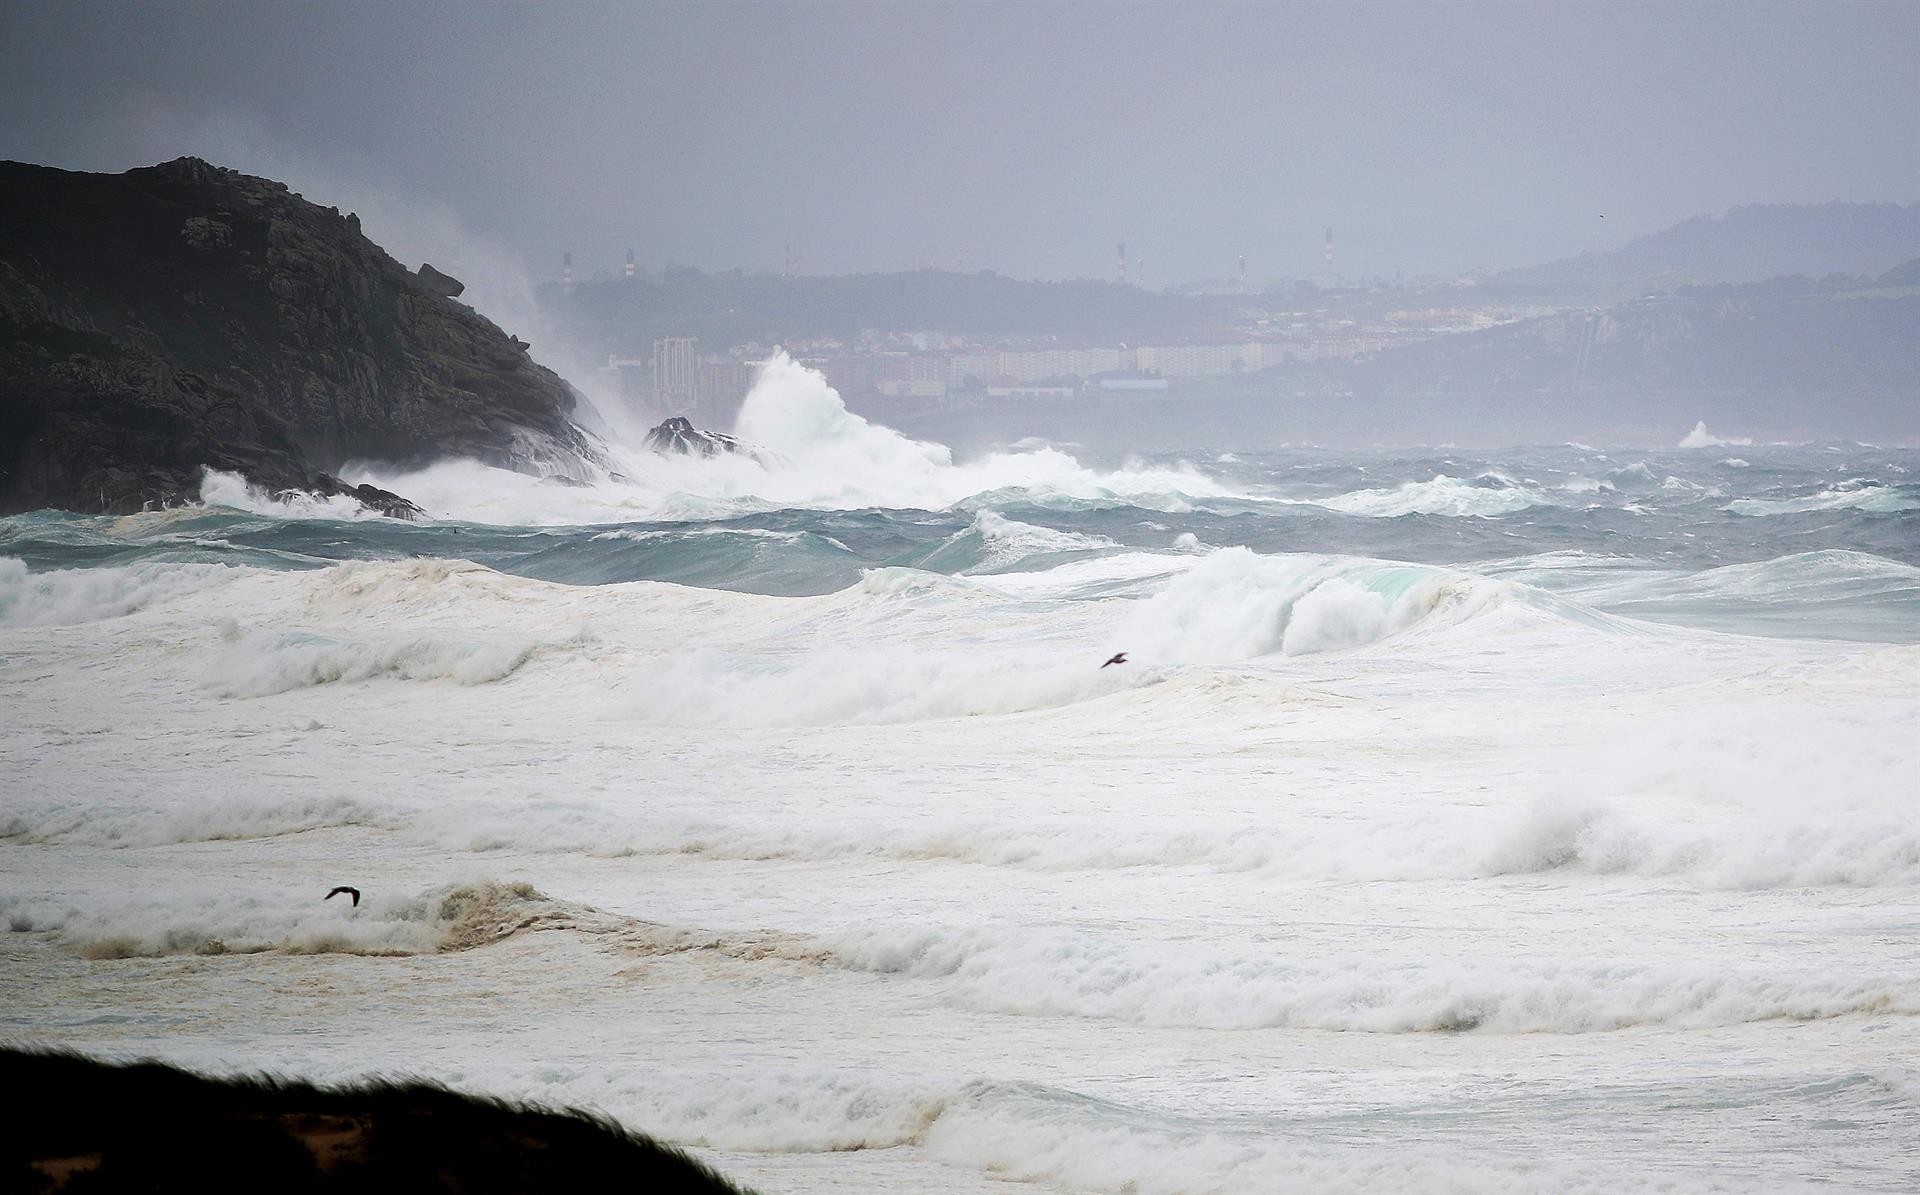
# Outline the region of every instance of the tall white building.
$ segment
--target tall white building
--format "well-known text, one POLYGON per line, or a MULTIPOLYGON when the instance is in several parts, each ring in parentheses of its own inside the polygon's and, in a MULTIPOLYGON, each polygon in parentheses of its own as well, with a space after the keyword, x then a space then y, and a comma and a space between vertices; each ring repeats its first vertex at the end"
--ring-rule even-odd
POLYGON ((698 396, 699 365, 695 339, 690 337, 667 337, 654 342, 652 363, 653 399, 656 408, 665 414, 693 415, 698 396))

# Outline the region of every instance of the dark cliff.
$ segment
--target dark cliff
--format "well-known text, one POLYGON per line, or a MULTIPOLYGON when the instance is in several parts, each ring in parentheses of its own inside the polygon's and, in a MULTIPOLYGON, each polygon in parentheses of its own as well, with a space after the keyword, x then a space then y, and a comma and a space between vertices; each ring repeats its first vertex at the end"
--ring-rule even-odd
POLYGON ((0 513, 45 507, 120 512, 195 496, 203 467, 235 471, 270 489, 307 486, 315 474, 355 459, 413 464, 460 455, 534 473, 579 474, 597 449, 569 420, 577 399, 565 381, 529 359, 520 343, 451 296, 459 284, 431 268, 412 273, 361 234, 357 217, 309 202, 278 183, 184 158, 118 175, 84 174, 19 163, 0 163, 0 513))

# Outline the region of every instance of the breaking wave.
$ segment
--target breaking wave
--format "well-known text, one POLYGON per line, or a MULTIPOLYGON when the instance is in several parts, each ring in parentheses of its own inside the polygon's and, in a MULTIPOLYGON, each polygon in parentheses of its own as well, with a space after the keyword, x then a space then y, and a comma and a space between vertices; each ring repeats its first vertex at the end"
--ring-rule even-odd
POLYGON ((1335 960, 1301 960, 1285 947, 1259 955, 1219 953, 1184 942, 1120 942, 1077 931, 978 927, 958 930, 878 931, 837 943, 835 960, 858 969, 945 982, 964 1004, 993 1013, 1102 1019, 1152 1026, 1224 1030, 1285 1028, 1388 1033, 1484 1031, 1502 1033, 1589 1033, 1662 1023, 1697 1028, 1781 1019, 1813 1020, 1852 1015, 1920 1015, 1920 981, 1894 976, 1845 977, 1828 971, 1795 974, 1686 964, 1582 964, 1525 959, 1414 961, 1354 953, 1335 960))
POLYGON ((1209 664, 1247 660, 1270 654, 1301 655, 1363 646, 1388 637, 1443 609, 1453 617, 1466 617, 1510 592, 1497 582, 1432 567, 1336 557, 1259 555, 1244 548, 1227 548, 1211 554, 1177 576, 1161 591, 1139 603, 1114 641, 1146 663, 1209 664))
POLYGON ((976 510, 972 523, 910 561, 914 566, 936 572, 958 575, 983 575, 1090 554, 1119 550, 1122 546, 1112 539, 1043 527, 1011 519, 989 508, 976 510))
POLYGON ((802 725, 912 721, 1047 709, 1167 680, 1169 667, 1247 662, 1268 655, 1304 655, 1368 646, 1441 613, 1461 620, 1511 593, 1502 583, 1424 566, 1319 556, 1271 557, 1232 547, 1206 556, 1152 558, 1155 571, 1172 577, 1148 597, 1114 607, 1082 603, 1064 616, 1030 604, 1075 575, 1075 566, 1024 575, 1008 594, 995 591, 1000 576, 974 582, 906 569, 870 570, 859 585, 820 601, 815 618, 834 630, 825 642, 795 641, 792 628, 783 631, 780 650, 755 650, 752 644, 681 651, 628 679, 627 715, 671 725, 802 725), (975 641, 979 629, 1002 617, 1035 626, 1040 637, 1007 646, 975 641), (852 638, 842 619, 864 609, 912 644, 875 642, 876 625, 852 638), (1109 670, 1098 665, 1115 652, 1128 652, 1129 666, 1109 670))
POLYGON ((1407 482, 1390 489, 1363 489, 1328 498, 1311 499, 1311 504, 1343 513, 1378 518, 1393 518, 1411 515, 1427 515, 1453 517, 1491 517, 1552 503, 1540 490, 1494 474, 1475 483, 1441 474, 1426 482, 1407 482))
POLYGON ((1754 443, 1750 437, 1719 437, 1709 431, 1705 422, 1701 420, 1696 422, 1695 426, 1676 446, 1682 449, 1691 449, 1734 446, 1749 446, 1754 443))
POLYGON ((279 518, 357 520, 384 518, 381 512, 371 510, 355 499, 344 495, 326 497, 295 491, 276 494, 253 484, 239 474, 208 469, 201 480, 200 499, 206 505, 279 518))
POLYGON ((1680 825, 1601 802, 1539 801, 1498 817, 1427 816, 1414 820, 1363 820, 1355 825, 1201 825, 1174 830, 1074 821, 1035 822, 1014 826, 977 821, 891 828, 860 825, 781 831, 734 825, 568 818, 564 825, 535 810, 470 816, 442 823, 429 811, 415 815, 418 828, 451 850, 571 851, 607 857, 653 854, 751 861, 783 860, 811 864, 870 859, 899 863, 949 863, 1037 872, 1110 871, 1187 868, 1268 883, 1315 881, 1355 883, 1491 880, 1522 876, 1624 876, 1680 882, 1706 890, 1746 891, 1816 887, 1896 887, 1920 885, 1920 815, 1870 803, 1810 819, 1735 809, 1723 820, 1680 825))
POLYGON ((1751 516, 1763 516, 1846 509, 1852 509, 1870 513, 1900 513, 1920 509, 1920 485, 1887 485, 1863 479, 1848 482, 1801 497, 1776 499, 1737 498, 1721 509, 1732 513, 1751 516))
POLYGON ((526 884, 479 883, 450 885, 404 896, 367 892, 357 907, 342 897, 324 902, 322 892, 309 891, 240 895, 175 891, 164 902, 149 899, 81 908, 58 899, 0 895, 0 915, 16 933, 55 933, 92 959, 253 953, 405 955, 469 949, 515 933, 551 911, 548 899, 526 884))
POLYGON ((986 494, 1044 505, 1062 502, 1114 503, 1169 510, 1189 510, 1194 498, 1227 494, 1217 482, 1190 466, 1094 470, 1049 445, 991 454, 959 463, 944 445, 917 441, 851 413, 820 374, 777 352, 765 362, 733 428, 734 435, 768 452, 696 458, 613 448, 618 471, 587 485, 559 485, 468 462, 445 462, 416 472, 395 473, 364 465, 343 470, 345 476, 399 492, 435 515, 480 523, 531 525, 708 519, 772 509, 850 510, 868 508, 943 510, 986 494))
POLYGON ((547 644, 533 639, 474 640, 427 636, 396 637, 370 641, 344 639, 302 631, 257 631, 239 635, 216 658, 207 675, 208 690, 222 697, 260 697, 318 685, 358 682, 383 677, 412 681, 448 680, 463 685, 487 684, 509 677, 547 644))
POLYGON ((20 559, 0 556, 0 627, 31 627, 73 625, 126 616, 152 605, 216 587, 239 574, 240 570, 226 565, 143 562, 120 568, 96 568, 34 572, 20 559))
POLYGON ((367 802, 340 796, 290 798, 228 796, 202 800, 171 808, 146 805, 104 805, 74 801, 17 809, 0 822, 0 840, 39 844, 67 844, 119 848, 253 840, 355 826, 393 827, 404 822, 393 809, 377 809, 367 802))

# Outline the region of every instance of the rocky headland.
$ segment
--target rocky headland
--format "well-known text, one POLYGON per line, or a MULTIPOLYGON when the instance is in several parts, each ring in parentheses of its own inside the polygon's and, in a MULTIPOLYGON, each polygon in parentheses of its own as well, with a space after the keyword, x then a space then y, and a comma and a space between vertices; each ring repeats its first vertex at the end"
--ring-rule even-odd
MULTIPOLYGON (((411 271, 364 236, 357 216, 310 202, 280 183, 183 158, 115 175, 79 173, 15 162, 0 163, 0 514, 50 507, 89 513, 123 513, 195 498, 206 468, 238 473, 265 491, 352 492, 330 475, 352 460, 409 466, 455 455, 539 475, 579 478, 601 451, 571 420, 579 397, 560 377, 528 358, 527 345, 457 300, 463 284, 427 263, 411 271)), ((388 512, 406 517, 412 505, 386 494, 388 512)))

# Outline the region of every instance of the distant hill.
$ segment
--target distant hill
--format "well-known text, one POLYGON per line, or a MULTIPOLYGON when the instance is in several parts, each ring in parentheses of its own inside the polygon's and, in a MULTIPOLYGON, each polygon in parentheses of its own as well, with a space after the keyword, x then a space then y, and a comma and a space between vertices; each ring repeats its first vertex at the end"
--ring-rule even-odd
POLYGON ((1574 311, 1400 347, 1330 371, 1347 388, 1384 410, 1447 410, 1465 419, 1527 429, 1528 435, 1620 435, 1628 442, 1705 417, 1763 437, 1865 436, 1908 443, 1920 436, 1920 288, 1898 284, 1912 269, 1906 265, 1873 278, 1776 278, 1754 283, 1688 287, 1600 310, 1574 311))
POLYGON ((1920 204, 1834 202, 1820 205, 1753 205, 1733 208, 1721 217, 1699 216, 1606 253, 1591 253, 1494 275, 1490 284, 1573 299, 1601 302, 1625 301, 1644 293, 1685 286, 1752 282, 1795 273, 1817 279, 1832 274, 1878 276, 1897 264, 1920 256, 1920 204))
POLYGON ((588 343, 609 352, 644 353, 656 336, 693 335, 704 344, 770 343, 817 336, 851 337, 866 328, 939 330, 964 335, 1054 335, 1097 342, 1203 336, 1223 323, 1224 307, 1216 300, 1160 294, 1114 283, 1088 280, 1048 282, 1018 280, 988 271, 966 274, 935 270, 826 277, 791 277, 669 269, 663 275, 587 282, 568 295, 553 285, 541 289, 542 306, 588 343))
POLYGON ((1881 287, 1905 287, 1920 286, 1920 258, 1915 258, 1899 265, 1888 271, 1877 280, 1881 287))

